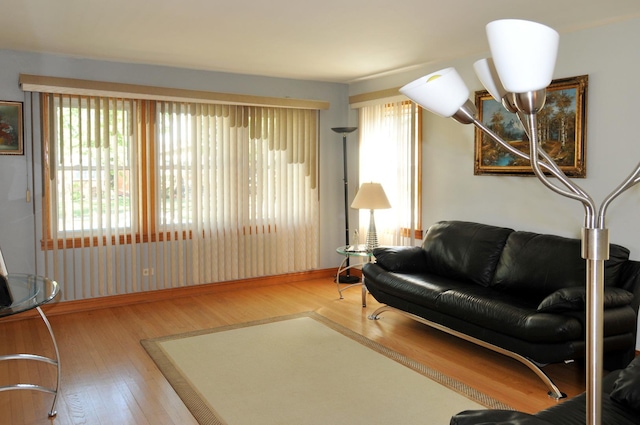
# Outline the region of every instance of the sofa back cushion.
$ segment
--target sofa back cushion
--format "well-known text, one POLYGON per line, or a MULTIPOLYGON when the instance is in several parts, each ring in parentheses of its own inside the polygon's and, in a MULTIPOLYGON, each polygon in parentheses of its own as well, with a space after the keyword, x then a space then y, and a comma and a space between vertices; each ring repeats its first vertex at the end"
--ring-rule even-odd
POLYGON ((457 221, 443 221, 434 224, 428 230, 422 245, 425 252, 426 266, 429 272, 445 277, 473 282, 487 287, 492 281, 496 266, 508 236, 513 230, 511 229, 476 223, 457 221))
MULTIPOLYGON (((577 239, 566 238, 558 236, 519 231, 510 234, 499 261, 494 278, 491 286, 502 290, 544 297, 562 288, 580 286, 584 287, 586 280, 586 262, 581 256, 581 241, 577 239)), ((629 256, 629 250, 618 245, 610 244, 610 259, 605 262, 605 285, 616 285, 620 269, 629 256)))

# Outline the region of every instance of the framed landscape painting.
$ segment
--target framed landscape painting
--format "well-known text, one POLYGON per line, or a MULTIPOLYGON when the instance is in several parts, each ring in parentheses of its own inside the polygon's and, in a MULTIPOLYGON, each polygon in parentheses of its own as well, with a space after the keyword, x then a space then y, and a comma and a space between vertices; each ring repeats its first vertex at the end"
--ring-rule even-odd
MULTIPOLYGON (((548 88, 545 106, 538 114, 538 132, 542 147, 567 175, 573 177, 586 177, 586 120, 588 75, 576 77, 554 80, 548 88)), ((491 139, 479 129, 475 130, 475 148, 474 175, 533 175, 533 171, 529 162, 512 154, 491 139)), ((504 140, 525 153, 529 153, 529 140, 516 114, 510 113, 499 103, 493 99, 487 90, 475 92, 475 102, 481 121, 504 140)))
POLYGON ((0 155, 22 155, 24 151, 23 148, 23 118, 22 103, 18 102, 0 101, 0 155))

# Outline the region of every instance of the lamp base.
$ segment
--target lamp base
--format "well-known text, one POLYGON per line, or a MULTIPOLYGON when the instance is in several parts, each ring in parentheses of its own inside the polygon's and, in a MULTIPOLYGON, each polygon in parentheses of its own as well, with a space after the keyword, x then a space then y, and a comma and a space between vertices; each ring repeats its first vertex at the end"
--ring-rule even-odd
POLYGON ((369 228, 367 232, 366 239, 366 248, 368 252, 372 252, 374 248, 378 247, 379 245, 376 228, 374 217, 374 211, 372 208, 370 211, 370 217, 369 228))
POLYGON ((338 283, 342 283, 351 284, 357 283, 361 280, 358 276, 348 275, 340 275, 338 278, 338 283))

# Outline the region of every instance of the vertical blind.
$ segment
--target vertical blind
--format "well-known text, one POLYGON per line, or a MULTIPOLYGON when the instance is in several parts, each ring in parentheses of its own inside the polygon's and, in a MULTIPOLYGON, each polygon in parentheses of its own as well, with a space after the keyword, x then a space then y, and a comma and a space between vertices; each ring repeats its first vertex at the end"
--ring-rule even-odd
MULTIPOLYGON (((414 103, 405 101, 391 102, 382 101, 376 104, 359 107, 359 138, 360 142, 359 159, 359 182, 377 182, 381 183, 391 205, 391 209, 374 211, 377 234, 381 245, 401 245, 414 244, 415 230, 419 230, 421 221, 419 214, 420 190, 419 180, 420 176, 419 161, 420 151, 418 143, 419 114, 414 103)), ((369 218, 369 211, 360 211, 361 234, 365 234, 369 218)))
POLYGON ((123 99, 53 94, 44 94, 43 98, 45 152, 49 158, 45 188, 46 212, 43 221, 45 245, 45 273, 62 282, 64 299, 77 299, 302 271, 316 268, 318 263, 317 110, 123 99))

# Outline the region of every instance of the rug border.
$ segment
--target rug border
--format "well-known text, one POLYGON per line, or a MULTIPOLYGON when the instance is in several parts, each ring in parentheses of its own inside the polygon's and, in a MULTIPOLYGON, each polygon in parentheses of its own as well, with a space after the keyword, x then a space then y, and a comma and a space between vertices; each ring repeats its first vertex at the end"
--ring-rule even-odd
POLYGON ((405 356, 335 322, 313 311, 299 313, 234 324, 153 338, 140 340, 141 344, 155 363, 158 368, 200 425, 227 425, 220 417, 212 406, 205 402, 203 397, 192 387, 177 369, 161 347, 159 343, 169 340, 173 340, 214 333, 305 317, 311 318, 365 346, 460 394, 477 403, 491 409, 513 410, 513 408, 455 379, 405 356))

